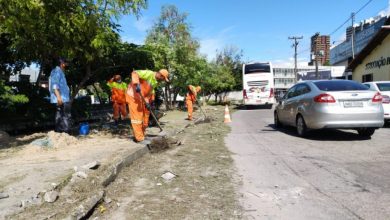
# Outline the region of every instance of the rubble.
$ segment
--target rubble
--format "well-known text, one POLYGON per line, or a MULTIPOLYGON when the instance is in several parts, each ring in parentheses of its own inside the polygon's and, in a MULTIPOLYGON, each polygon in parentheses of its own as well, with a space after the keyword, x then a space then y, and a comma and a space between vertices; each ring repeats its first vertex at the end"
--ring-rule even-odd
POLYGON ((59 195, 57 191, 48 191, 50 192, 46 192, 44 196, 44 198, 45 202, 52 203, 56 201, 59 195))
POLYGON ((72 175, 85 179, 88 177, 88 173, 87 175, 86 173, 82 171, 79 171, 75 173, 72 175))
POLYGON ((5 193, 1 192, 0 195, 0 199, 10 198, 9 197, 9 195, 5 193))
POLYGON ((161 179, 162 177, 165 181, 169 181, 175 178, 176 176, 178 176, 173 173, 169 171, 167 172, 162 175, 161 174, 161 179))
POLYGON ((92 162, 82 166, 81 168, 86 169, 93 169, 93 170, 98 168, 100 166, 100 162, 98 161, 94 161, 92 162))

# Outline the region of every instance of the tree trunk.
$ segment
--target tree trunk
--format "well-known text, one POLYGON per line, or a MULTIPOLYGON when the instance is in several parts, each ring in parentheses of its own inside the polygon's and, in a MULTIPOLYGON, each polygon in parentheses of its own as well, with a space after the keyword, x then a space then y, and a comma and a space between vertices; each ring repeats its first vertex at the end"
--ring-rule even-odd
POLYGON ((73 102, 74 99, 80 89, 84 87, 85 83, 88 81, 92 74, 91 68, 91 64, 89 63, 88 63, 85 68, 86 68, 85 70, 86 72, 84 77, 81 81, 75 88, 73 91, 75 92, 73 93, 71 98, 71 102, 73 102))
POLYGON ((172 110, 173 109, 172 100, 172 92, 170 88, 170 85, 168 85, 168 95, 169 105, 169 109, 172 110))
POLYGON ((169 106, 168 101, 169 103, 168 98, 168 87, 167 89, 168 85, 165 85, 164 94, 164 102, 166 109, 167 112, 169 110, 169 106))
POLYGON ((211 98, 212 94, 210 94, 209 96, 208 94, 207 101, 208 103, 211 98))
POLYGON ((104 105, 103 104, 100 94, 99 96, 99 93, 95 85, 95 83, 92 84, 92 85, 96 93, 97 98, 98 97, 100 105, 104 105))

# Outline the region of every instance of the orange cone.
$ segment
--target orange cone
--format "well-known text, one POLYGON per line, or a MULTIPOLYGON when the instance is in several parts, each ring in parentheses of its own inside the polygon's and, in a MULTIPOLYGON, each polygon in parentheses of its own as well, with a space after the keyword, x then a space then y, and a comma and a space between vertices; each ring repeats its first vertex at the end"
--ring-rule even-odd
POLYGON ((228 105, 226 105, 225 110, 224 123, 228 123, 232 122, 231 119, 229 111, 228 105))

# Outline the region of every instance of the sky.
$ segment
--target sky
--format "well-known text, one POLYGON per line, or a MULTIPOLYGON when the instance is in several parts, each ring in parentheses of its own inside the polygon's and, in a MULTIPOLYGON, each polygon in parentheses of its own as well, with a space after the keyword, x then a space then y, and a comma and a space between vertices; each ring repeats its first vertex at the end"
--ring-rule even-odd
MULTIPOLYGON (((161 7, 165 5, 175 5, 180 12, 188 14, 188 21, 191 26, 192 36, 200 42, 200 53, 207 56, 210 61, 214 58, 217 50, 221 50, 227 46, 232 46, 243 50, 243 61, 269 61, 281 64, 293 64, 294 49, 292 47, 292 41, 288 40, 288 36, 304 36, 298 47, 298 62, 303 65, 309 61, 310 53, 310 37, 317 32, 324 34, 329 34, 333 32, 349 18, 352 12, 356 12, 366 5, 356 16, 356 23, 368 18, 376 16, 380 13, 390 13, 390 0, 330 0, 324 1, 304 0, 175 0, 149 0, 147 9, 141 11, 141 15, 138 19, 133 15, 124 16, 120 20, 122 40, 137 44, 143 44, 147 32, 160 15, 161 7)), ((352 23, 350 21, 338 31, 331 35, 331 43, 340 43, 345 36, 345 28, 352 23)))

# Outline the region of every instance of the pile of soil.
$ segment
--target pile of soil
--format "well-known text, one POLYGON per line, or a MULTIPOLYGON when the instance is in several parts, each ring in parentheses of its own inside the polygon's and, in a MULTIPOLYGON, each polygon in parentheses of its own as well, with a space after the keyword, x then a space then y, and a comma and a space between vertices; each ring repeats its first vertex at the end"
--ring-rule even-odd
POLYGON ((54 148, 64 148, 64 147, 76 145, 78 141, 78 139, 65 133, 58 133, 53 131, 49 131, 51 132, 48 132, 47 136, 51 143, 54 148))

